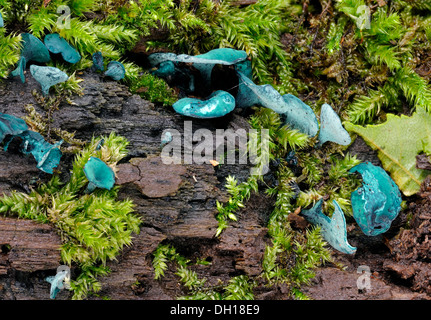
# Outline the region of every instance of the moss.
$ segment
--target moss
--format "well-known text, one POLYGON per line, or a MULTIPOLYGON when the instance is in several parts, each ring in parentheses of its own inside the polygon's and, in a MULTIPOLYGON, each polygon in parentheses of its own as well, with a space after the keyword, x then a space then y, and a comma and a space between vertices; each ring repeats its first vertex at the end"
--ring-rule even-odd
POLYGON ((253 176, 249 177, 247 181, 240 184, 238 184, 237 180, 231 176, 226 177, 226 182, 225 186, 227 191, 230 195, 230 199, 224 205, 217 201, 217 207, 218 213, 216 217, 218 221, 218 226, 217 231, 215 236, 218 237, 222 232, 228 225, 228 219, 235 221, 237 220, 235 213, 240 208, 244 207, 244 202, 248 200, 253 192, 258 192, 258 185, 256 177, 253 176))
POLYGON ((175 274, 178 278, 183 288, 189 295, 176 297, 180 300, 252 300, 254 296, 253 290, 256 286, 256 282, 245 275, 235 276, 225 283, 221 282, 215 285, 206 284, 207 278, 199 278, 198 274, 190 268, 196 264, 201 264, 199 260, 194 263, 177 253, 175 247, 169 244, 160 244, 153 254, 153 259, 152 261, 155 273, 155 279, 159 280, 163 277, 165 272, 168 268, 168 263, 173 263, 176 270, 175 274))
POLYGON ((164 106, 170 106, 174 104, 178 99, 178 97, 174 90, 169 87, 165 81, 157 77, 150 74, 151 73, 144 72, 142 75, 138 76, 135 80, 131 82, 130 87, 131 92, 138 94, 143 98, 154 103, 163 105, 164 106))
POLYGON ((292 17, 291 21, 296 21, 296 27, 289 27, 287 31, 291 37, 286 48, 293 62, 291 68, 295 76, 308 85, 302 92, 310 100, 320 105, 325 102, 335 106, 346 120, 362 124, 379 122, 385 119, 385 112, 405 112, 406 107, 411 110, 418 106, 430 106, 431 91, 428 82, 430 77, 424 78, 416 72, 424 63, 424 59, 418 58, 424 55, 424 50, 429 50, 429 9, 424 1, 413 2, 400 0, 387 2, 343 0, 335 2, 321 1, 321 7, 304 6, 303 16, 292 17))
POLYGON ((294 80, 291 71, 288 56, 281 46, 280 37, 284 25, 282 20, 299 8, 281 0, 262 0, 255 4, 243 8, 230 4, 235 1, 228 0, 217 2, 210 0, 197 1, 191 0, 178 1, 152 0, 141 0, 135 2, 117 6, 111 6, 110 10, 113 14, 107 17, 108 22, 120 21, 128 29, 136 29, 147 40, 146 46, 154 50, 167 49, 174 52, 195 55, 200 54, 219 47, 230 47, 246 51, 252 59, 252 67, 257 81, 272 82, 274 78, 289 87, 289 92, 295 92, 294 80), (164 34, 163 38, 157 37, 152 38, 153 33, 164 34))
POLYGON ((6 34, 5 28, 0 28, 0 79, 3 78, 3 79, 7 78, 14 65, 18 62, 20 56, 21 44, 21 36, 12 34, 6 34))

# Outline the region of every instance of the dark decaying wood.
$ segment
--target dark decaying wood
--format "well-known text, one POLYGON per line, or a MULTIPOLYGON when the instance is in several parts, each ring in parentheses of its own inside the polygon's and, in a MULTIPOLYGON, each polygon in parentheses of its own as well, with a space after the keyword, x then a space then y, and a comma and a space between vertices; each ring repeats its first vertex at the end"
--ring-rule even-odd
MULTIPOLYGON (((127 88, 113 81, 103 81, 98 75, 84 74, 84 95, 73 99, 73 104, 64 103, 54 114, 54 125, 70 132, 75 132, 78 139, 89 140, 92 136, 107 135, 113 131, 126 137, 130 141, 129 157, 118 166, 117 184, 121 185, 120 199, 131 198, 135 204, 135 212, 142 216, 143 226, 140 233, 134 236, 133 246, 124 249, 116 261, 109 262, 110 275, 101 279, 103 289, 101 293, 115 299, 171 299, 181 292, 166 287, 177 288, 177 279, 155 281, 151 254, 161 242, 172 242, 179 250, 190 256, 207 255, 215 262, 213 273, 219 278, 229 279, 229 273, 248 272, 257 274, 261 271, 259 261, 263 252, 262 240, 265 235, 264 228, 248 226, 229 230, 219 240, 214 237, 218 224, 216 218, 216 201, 225 202, 228 196, 221 188, 230 169, 227 164, 220 172, 210 164, 164 165, 159 157, 161 136, 164 129, 169 128, 183 132, 185 118, 162 108, 157 108, 152 104, 129 92, 127 88), (258 255, 253 254, 255 243, 258 248, 258 255), (229 270, 224 274, 220 275, 220 270, 229 270)), ((11 245, 11 251, 0 253, 0 283, 5 283, 0 288, 0 298, 49 299, 49 284, 42 279, 48 275, 53 275, 60 264, 59 247, 62 241, 51 226, 13 218, 6 218, 0 222, 0 245, 4 244, 5 251, 11 245), (34 288, 30 291, 20 285, 23 281, 34 288)), ((28 191, 34 179, 49 180, 49 175, 41 174, 32 159, 12 150, 8 152, 0 151, 0 190, 6 194, 12 190, 28 191)), ((38 112, 44 113, 30 92, 35 88, 39 89, 37 83, 30 77, 25 84, 13 80, 0 84, 0 111, 21 117, 25 116, 24 105, 31 102, 38 112)), ((243 118, 236 115, 231 115, 220 120, 214 121, 203 120, 193 123, 194 128, 237 128, 245 126, 243 118)), ((59 168, 66 181, 71 157, 65 155, 59 168)), ((239 177, 247 177, 249 170, 248 166, 231 166, 239 177)), ((70 297, 64 292, 60 292, 58 299, 70 297)))
MULTIPOLYGON (((175 265, 170 262, 164 278, 155 281, 152 264, 153 252, 162 243, 172 244, 178 252, 193 261, 204 258, 210 265, 191 265, 192 269, 210 285, 225 283, 233 276, 240 275, 258 276, 262 271, 262 260, 266 245, 270 244, 265 226, 274 204, 274 199, 262 194, 252 196, 246 207, 237 213, 238 222, 231 221, 219 238, 215 238, 218 223, 215 217, 217 213, 216 202, 225 202, 229 197, 223 186, 228 175, 235 175, 240 182, 245 180, 249 173, 250 167, 246 165, 222 165, 214 168, 211 164, 164 165, 160 157, 161 133, 168 128, 184 132, 184 121, 192 120, 174 113, 171 108, 157 107, 136 95, 132 95, 125 86, 95 74, 85 73, 80 75, 83 79, 84 96, 72 98, 73 104, 63 103, 53 115, 54 126, 76 133, 77 138, 88 140, 93 136, 106 135, 113 131, 127 138, 130 142, 129 155, 118 167, 117 182, 121 186, 119 199, 132 199, 135 204, 135 213, 141 216, 143 223, 139 234, 134 235, 133 244, 123 250, 116 260, 108 262, 111 272, 108 276, 100 278, 102 289, 100 296, 115 299, 172 299, 188 293, 179 283, 175 265)), ((60 264, 60 238, 52 226, 10 217, 0 219, 0 299, 49 299, 49 284, 44 280, 46 276, 53 275, 60 264)), ((360 294, 354 284, 357 278, 356 269, 358 265, 372 263, 359 254, 357 258, 340 256, 349 267, 345 270, 329 268, 320 270, 315 284, 303 290, 312 297, 345 299, 416 298, 395 286, 387 284, 381 279, 371 283, 382 290, 360 294)), ((42 173, 36 168, 34 160, 19 153, 11 147, 7 152, 0 150, 0 192, 7 194, 12 190, 28 192, 36 180, 48 181, 50 176, 42 173)), ((25 104, 32 104, 39 112, 43 113, 30 91, 41 89, 32 77, 28 77, 24 85, 17 78, 0 83, 0 112, 25 117, 25 104)), ((204 128, 213 132, 217 129, 244 128, 248 125, 239 109, 224 118, 205 120, 193 119, 193 130, 204 128)), ((262 286, 256 289, 256 299, 286 299, 289 292, 284 286, 262 286)), ((356 139, 352 151, 361 159, 379 163, 375 153, 369 149, 361 139, 356 139)), ((65 154, 59 168, 62 179, 66 182, 73 157, 65 154)), ((383 260, 389 253, 382 254, 376 249, 377 262, 371 266, 383 271, 383 260)), ((352 244, 358 246, 361 254, 369 250, 363 238, 352 239, 352 244)), ((70 293, 64 289, 57 295, 57 299, 70 299, 70 293)), ((397 266, 386 264, 387 269, 398 270, 397 266)), ((295 227, 302 228, 302 222, 296 219, 295 227)), ((77 275, 78 270, 72 269, 72 277, 77 275)), ((100 299, 93 295, 90 299, 100 299)))
POLYGON ((43 270, 56 269, 60 263, 60 253, 59 249, 61 245, 60 238, 52 227, 46 224, 42 224, 29 220, 19 220, 0 216, 0 275, 6 275, 9 269, 14 269, 26 272, 31 272, 43 270))

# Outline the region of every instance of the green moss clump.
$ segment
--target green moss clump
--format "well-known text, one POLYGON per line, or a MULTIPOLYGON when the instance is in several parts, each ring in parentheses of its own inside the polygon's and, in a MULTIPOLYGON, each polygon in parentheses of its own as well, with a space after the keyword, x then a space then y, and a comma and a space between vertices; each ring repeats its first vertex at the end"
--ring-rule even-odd
POLYGON ((346 120, 359 124, 375 123, 385 121, 385 112, 410 112, 420 105, 428 110, 431 102, 430 74, 426 72, 430 46, 429 40, 431 15, 428 1, 403 1, 340 0, 331 2, 325 1, 306 3, 301 14, 286 19, 285 47, 289 55, 292 73, 304 86, 300 92, 306 96, 306 102, 327 103, 337 108, 337 112, 346 120))
POLYGON ((136 78, 130 85, 130 92, 138 94, 143 98, 154 103, 163 105, 164 106, 172 106, 178 99, 178 97, 174 90, 170 88, 164 80, 150 74, 146 72, 136 78))
POLYGON ((232 277, 226 284, 221 282, 216 285, 208 285, 205 278, 199 278, 198 274, 190 268, 197 264, 209 264, 206 262, 198 261, 194 264, 176 251, 175 247, 169 244, 160 244, 154 252, 152 261, 155 273, 155 279, 160 280, 165 274, 169 263, 173 264, 176 268, 175 274, 184 288, 188 293, 188 295, 178 297, 179 300, 253 300, 254 296, 253 289, 257 286, 256 282, 245 275, 232 277))

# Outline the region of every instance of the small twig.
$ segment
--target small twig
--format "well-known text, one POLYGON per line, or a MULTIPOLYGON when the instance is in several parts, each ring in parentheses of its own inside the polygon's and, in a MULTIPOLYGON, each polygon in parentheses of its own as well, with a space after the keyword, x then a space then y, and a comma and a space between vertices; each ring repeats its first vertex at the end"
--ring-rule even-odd
POLYGON ((332 3, 332 1, 328 1, 328 2, 325 8, 323 9, 318 18, 319 23, 317 27, 312 41, 309 47, 309 51, 310 57, 311 59, 313 52, 313 47, 317 37, 321 21, 322 21, 323 16, 329 8, 332 3))

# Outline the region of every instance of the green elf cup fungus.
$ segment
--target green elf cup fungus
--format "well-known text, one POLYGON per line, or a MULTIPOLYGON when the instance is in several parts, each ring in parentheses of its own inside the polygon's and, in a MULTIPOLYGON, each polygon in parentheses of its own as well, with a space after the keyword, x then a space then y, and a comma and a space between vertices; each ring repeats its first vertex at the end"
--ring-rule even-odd
POLYGON ((238 91, 236 98, 236 106, 239 108, 246 108, 254 106, 260 104, 260 97, 256 92, 258 89, 258 87, 251 79, 241 72, 237 71, 238 79, 239 80, 238 91))
POLYGON ((104 71, 104 60, 101 52, 97 52, 92 55, 93 66, 92 66, 95 71, 104 71))
MULTIPOLYGON (((204 54, 199 55, 192 57, 193 63, 204 63, 218 64, 233 65, 239 62, 243 61, 247 59, 247 53, 242 50, 238 50, 230 48, 217 48, 219 49, 214 49, 204 54)), ((191 59, 186 55, 179 55, 178 57, 186 59, 191 59)))
MULTIPOLYGON (((12 136, 12 137, 20 134, 27 130, 28 130, 28 126, 24 120, 8 114, 0 113, 0 142, 4 140, 6 136, 12 136)), ((5 144, 5 151, 7 148, 7 144, 5 144)))
POLYGON ((353 167, 349 172, 358 172, 362 177, 362 187, 351 193, 351 199, 353 216, 363 232, 369 236, 374 236, 386 232, 389 228, 392 222, 400 212, 402 199, 401 194, 398 187, 385 170, 368 162, 353 167))
POLYGON ((172 141, 173 140, 173 136, 171 132, 169 131, 164 131, 161 137, 161 142, 160 146, 161 148, 172 141))
POLYGON ((192 57, 185 55, 179 55, 178 57, 187 61, 182 62, 193 62, 194 67, 199 70, 204 80, 208 86, 211 86, 211 74, 213 69, 216 64, 227 65, 234 65, 247 59, 247 55, 245 51, 237 50, 229 48, 218 48, 220 49, 215 49, 203 54, 192 57))
POLYGON ((49 89, 50 87, 59 83, 67 81, 69 77, 68 78, 67 74, 57 68, 44 66, 30 65, 30 71, 33 77, 41 84, 42 90, 43 95, 47 96, 49 93, 49 89))
POLYGON ((245 60, 240 62, 239 62, 234 65, 236 71, 240 72, 245 76, 250 79, 252 79, 253 76, 252 71, 252 65, 250 60, 248 59, 245 60))
POLYGON ((166 78, 170 76, 174 76, 177 71, 174 62, 170 61, 165 61, 161 63, 160 63, 157 69, 151 71, 152 74, 159 77, 166 78))
POLYGON ((258 86, 254 84, 254 83, 251 79, 241 72, 237 71, 239 81, 238 92, 236 98, 236 107, 241 108, 246 108, 261 104, 258 93, 256 95, 256 89, 258 86))
POLYGON ((96 187, 111 190, 115 183, 115 175, 113 170, 104 162, 100 159, 96 157, 90 157, 90 158, 85 165, 83 170, 89 182, 86 190, 86 194, 92 192, 96 187))
POLYGON ((148 60, 150 64, 152 67, 156 67, 163 62, 168 61, 176 62, 177 55, 174 53, 154 53, 148 56, 148 60))
POLYGON ((20 137, 22 140, 22 152, 25 154, 32 154, 37 162, 37 168, 47 173, 52 174, 54 168, 58 166, 62 154, 59 147, 63 141, 60 141, 53 145, 45 141, 43 137, 39 133, 29 130, 27 125, 24 120, 7 114, 0 113, 0 142, 4 140, 7 135, 7 138, 4 145, 4 150, 7 150, 10 142, 16 137, 20 137))
POLYGON ((4 22, 1 12, 0 13, 0 28, 4 27, 4 22))
POLYGON ((112 61, 108 63, 107 67, 107 71, 105 72, 105 76, 108 76, 117 81, 123 79, 125 76, 125 67, 120 62, 116 61, 112 61))
POLYGON ((325 142, 329 141, 334 142, 341 145, 348 145, 351 143, 351 139, 349 133, 345 130, 337 113, 333 110, 331 106, 326 103, 322 105, 320 117, 320 121, 321 125, 319 134, 318 138, 319 142, 317 146, 322 146, 325 142))
POLYGON ((169 83, 173 83, 179 88, 183 91, 187 93, 191 93, 195 91, 195 78, 191 71, 187 69, 178 67, 177 63, 170 61, 162 61, 158 66, 151 69, 150 73, 156 76, 160 77, 164 79, 169 83))
POLYGON ((61 54, 64 60, 70 63, 74 64, 81 60, 81 55, 74 49, 64 38, 60 37, 58 33, 50 34, 45 36, 44 41, 45 45, 49 51, 55 54, 61 54))
POLYGON ((285 119, 285 123, 289 125, 292 129, 295 129, 310 136, 314 136, 318 133, 319 125, 317 119, 312 109, 298 98, 290 94, 282 96, 270 85, 257 85, 242 73, 237 71, 240 83, 236 101, 236 107, 243 108, 259 105, 268 108, 280 114, 284 115, 285 119))
POLYGON ((59 165, 62 154, 59 148, 63 141, 61 140, 55 144, 51 144, 44 140, 43 136, 38 133, 33 131, 27 130, 22 133, 18 136, 23 139, 23 143, 22 152, 25 154, 32 154, 37 162, 37 168, 47 173, 52 174, 54 169, 59 165))
POLYGON ((70 280, 70 272, 67 270, 61 270, 54 276, 50 276, 45 278, 45 281, 49 282, 51 284, 50 291, 50 299, 55 299, 59 291, 67 287, 70 280))
POLYGON ((173 106, 174 110, 178 113, 187 116, 197 118, 214 118, 221 117, 231 112, 235 107, 235 100, 233 96, 229 93, 221 90, 218 90, 211 95, 207 100, 203 101, 198 99, 192 98, 184 98, 177 101, 173 106))
POLYGON ((314 137, 318 132, 319 128, 319 124, 315 115, 311 107, 306 104, 301 100, 295 96, 291 94, 287 94, 282 97, 286 103, 283 107, 285 112, 281 113, 286 117, 286 121, 292 129, 295 129, 310 136, 310 137, 314 137))
POLYGON ((247 55, 245 51, 228 48, 218 48, 220 49, 215 49, 203 54, 195 56, 191 56, 186 54, 177 55, 173 53, 156 53, 152 54, 148 57, 150 64, 154 67, 163 62, 168 61, 188 63, 210 65, 212 65, 211 68, 216 64, 229 65, 234 65, 247 59, 247 55))
MULTIPOLYGON (((191 63, 200 73, 206 85, 209 87, 211 86, 211 74, 213 69, 216 64, 225 65, 235 65, 246 60, 247 59, 247 55, 245 51, 228 48, 218 48, 201 55, 193 56, 183 54, 177 55, 173 53, 155 53, 150 55, 148 59, 152 67, 157 67, 162 63, 168 61, 179 63, 191 63)), ((241 69, 245 68, 247 73, 250 73, 248 64, 240 67, 241 69)))
POLYGON ((25 78, 24 71, 26 67, 27 62, 25 57, 23 56, 21 56, 18 62, 18 64, 15 70, 11 72, 12 77, 13 76, 17 76, 19 75, 22 82, 23 83, 25 83, 25 78))
POLYGON ((11 72, 12 76, 20 76, 22 83, 25 83, 24 71, 28 62, 33 61, 41 63, 45 63, 50 61, 50 57, 49 52, 45 45, 38 39, 34 36, 28 33, 22 33, 21 36, 23 43, 20 60, 19 60, 17 68, 11 72))
POLYGON ((310 210, 303 210, 301 213, 309 222, 315 225, 320 226, 322 235, 325 240, 335 249, 343 253, 349 254, 353 254, 356 252, 356 248, 351 246, 348 242, 347 237, 346 223, 343 211, 335 200, 333 202, 335 209, 333 213, 331 219, 323 213, 322 210, 323 199, 320 199, 310 210))

